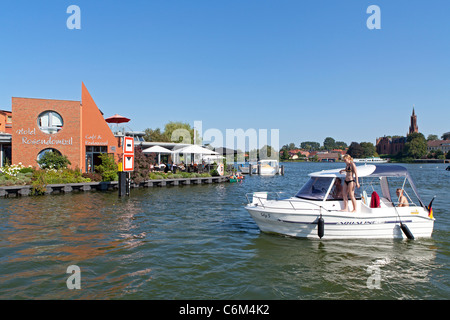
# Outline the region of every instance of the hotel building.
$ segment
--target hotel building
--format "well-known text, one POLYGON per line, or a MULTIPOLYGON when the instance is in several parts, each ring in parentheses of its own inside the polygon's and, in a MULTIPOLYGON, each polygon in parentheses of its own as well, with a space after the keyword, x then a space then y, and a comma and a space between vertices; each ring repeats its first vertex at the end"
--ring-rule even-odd
POLYGON ((30 165, 36 167, 38 166, 37 161, 45 152, 54 151, 66 156, 70 160, 72 169, 78 168, 83 172, 92 172, 100 162, 99 155, 103 153, 113 154, 117 162, 122 153, 121 140, 114 135, 84 84, 82 83, 81 101, 25 98, 12 97, 11 112, 0 111, 0 146, 2 165, 7 161, 14 164, 21 163, 26 166, 30 165))

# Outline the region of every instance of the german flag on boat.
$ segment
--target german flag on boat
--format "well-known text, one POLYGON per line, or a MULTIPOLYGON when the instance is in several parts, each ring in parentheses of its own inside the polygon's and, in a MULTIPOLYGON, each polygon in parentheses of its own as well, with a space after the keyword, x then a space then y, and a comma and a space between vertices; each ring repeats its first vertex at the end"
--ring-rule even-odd
POLYGON ((433 219, 433 215, 432 202, 434 201, 435 197, 433 197, 433 198, 430 202, 427 208, 429 212, 428 217, 432 219, 433 219))

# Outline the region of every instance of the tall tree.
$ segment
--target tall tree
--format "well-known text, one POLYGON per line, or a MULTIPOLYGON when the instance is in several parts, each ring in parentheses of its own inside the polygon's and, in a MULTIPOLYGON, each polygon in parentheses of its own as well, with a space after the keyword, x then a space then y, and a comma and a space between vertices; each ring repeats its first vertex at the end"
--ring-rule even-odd
POLYGON ((144 140, 150 142, 169 142, 163 132, 162 133, 160 128, 155 129, 147 128, 145 131, 144 140))
POLYGON ((320 143, 316 142, 308 141, 304 141, 306 142, 301 142, 300 147, 305 150, 312 151, 314 151, 320 149, 320 143))
POLYGON ((165 125, 163 133, 160 128, 153 129, 149 128, 145 130, 144 141, 166 142, 189 143, 194 143, 194 130, 188 123, 178 122, 170 122, 165 125))
POLYGON ((335 146, 338 149, 342 149, 342 150, 347 148, 348 146, 345 142, 341 141, 336 141, 335 146))
POLYGON ((364 150, 359 143, 355 142, 352 142, 349 147, 347 151, 347 154, 354 158, 359 158, 363 157, 364 153, 364 150))
POLYGON ((407 139, 403 152, 404 156, 413 158, 414 159, 418 159, 426 155, 427 151, 427 142, 423 134, 418 132, 413 132, 415 133, 408 134, 407 139))
POLYGON ((378 155, 376 152, 376 147, 370 142, 361 142, 360 145, 362 147, 363 151, 363 156, 364 158, 378 156, 378 155))
POLYGON ((336 143, 335 144, 335 139, 332 138, 332 137, 328 137, 324 139, 323 145, 326 150, 330 150, 335 149, 336 143))

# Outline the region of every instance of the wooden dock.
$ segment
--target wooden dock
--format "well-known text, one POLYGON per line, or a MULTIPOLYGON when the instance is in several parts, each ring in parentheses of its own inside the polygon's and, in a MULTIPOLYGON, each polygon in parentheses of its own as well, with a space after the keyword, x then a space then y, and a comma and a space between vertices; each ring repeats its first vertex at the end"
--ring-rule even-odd
MULTIPOLYGON (((84 192, 93 190, 102 191, 114 190, 118 189, 118 181, 112 181, 110 182, 93 182, 79 183, 57 184, 50 184, 46 186, 45 194, 53 194, 75 192, 84 192)), ((216 177, 201 177, 189 178, 169 179, 147 180, 139 184, 131 184, 131 188, 137 188, 142 187, 146 188, 153 187, 161 187, 200 184, 207 184, 227 182, 229 177, 218 176, 216 177)), ((32 185, 24 185, 22 186, 0 186, 0 197, 11 197, 28 196, 32 194, 32 185)))

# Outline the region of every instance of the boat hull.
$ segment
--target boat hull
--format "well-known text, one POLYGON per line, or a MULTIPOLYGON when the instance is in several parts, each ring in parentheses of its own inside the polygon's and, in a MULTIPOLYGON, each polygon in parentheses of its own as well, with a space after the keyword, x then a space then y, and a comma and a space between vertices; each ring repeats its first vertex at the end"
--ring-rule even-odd
POLYGON ((324 221, 324 233, 322 239, 350 239, 373 238, 381 238, 402 239, 407 237, 401 228, 401 223, 407 226, 415 238, 427 238, 431 237, 435 220, 427 217, 425 212, 418 214, 410 212, 416 212, 417 208, 404 210, 397 215, 394 208, 378 209, 378 213, 364 213, 360 212, 354 213, 335 211, 318 210, 270 209, 256 205, 248 205, 246 208, 262 232, 273 233, 295 237, 304 238, 320 239, 318 231, 318 220, 321 215, 324 221))

